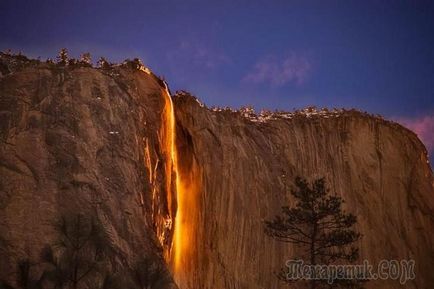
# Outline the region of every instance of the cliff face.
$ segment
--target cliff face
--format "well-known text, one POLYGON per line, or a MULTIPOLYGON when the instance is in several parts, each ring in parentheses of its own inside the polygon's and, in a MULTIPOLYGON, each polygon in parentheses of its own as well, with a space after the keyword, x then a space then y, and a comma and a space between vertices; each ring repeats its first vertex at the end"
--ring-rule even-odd
MULTIPOLYGON (((279 212, 281 206, 292 202, 287 189, 296 176, 325 177, 331 191, 345 198, 345 209, 359 216, 358 229, 365 235, 360 241, 361 259, 367 259, 374 264, 382 259, 416 259, 416 279, 407 283, 405 288, 429 288, 434 286, 434 278, 431 272, 434 263, 433 178, 424 147, 414 134, 398 125, 354 112, 323 116, 295 116, 290 119, 276 119, 263 122, 230 112, 214 112, 202 106, 191 96, 179 95, 171 102, 164 83, 146 70, 140 71, 123 67, 106 70, 87 68, 63 68, 45 64, 12 65, 4 62, 1 67, 0 88, 0 279, 13 279, 16 263, 23 258, 38 260, 41 248, 57 239, 51 222, 66 213, 84 212, 95 216, 101 221, 115 255, 106 266, 112 268, 130 268, 143 255, 153 254, 158 262, 166 261, 180 289, 231 288, 286 288, 273 274, 292 256, 293 247, 274 241, 265 235, 263 222, 279 212)), ((367 288, 398 288, 395 280, 369 282, 367 288)), ((176 286, 169 282, 161 288, 176 286)))
MULTIPOLYGON (((263 122, 226 111, 214 112, 203 108, 191 97, 185 95, 175 98, 176 116, 180 132, 178 148, 189 147, 181 156, 192 161, 201 169, 196 171, 200 186, 196 215, 190 220, 197 228, 196 244, 187 253, 196 257, 187 257, 185 261, 186 275, 180 274, 181 288, 285 288, 284 284, 278 282, 274 273, 279 270, 292 255, 292 246, 274 241, 264 234, 264 219, 270 219, 280 211, 280 206, 292 203, 288 190, 297 175, 310 178, 325 177, 331 192, 341 195, 345 201, 344 208, 358 216, 358 229, 364 236, 358 243, 361 250, 361 260, 367 259, 373 265, 384 259, 416 259, 416 280, 406 283, 405 288, 430 288, 434 286, 432 267, 434 263, 433 178, 424 147, 414 134, 398 125, 356 112, 329 113, 323 116, 315 115, 294 115, 289 119, 270 120, 263 122)), ((367 288, 398 288, 399 282, 389 280, 368 282, 367 288)))
POLYGON ((43 64, 27 64, 19 69, 11 71, 0 79, 0 233, 0 280, 15 280, 16 265, 20 260, 28 258, 34 262, 39 262, 42 246, 56 243, 57 237, 53 224, 61 217, 79 212, 95 216, 102 223, 115 256, 103 264, 113 272, 132 268, 143 256, 156 255, 155 262, 163 262, 163 254, 160 243, 170 243, 169 235, 165 231, 170 214, 167 204, 167 164, 169 159, 166 142, 168 132, 164 117, 167 110, 164 89, 161 82, 153 75, 140 71, 122 68, 105 71, 88 68, 61 68, 43 64))

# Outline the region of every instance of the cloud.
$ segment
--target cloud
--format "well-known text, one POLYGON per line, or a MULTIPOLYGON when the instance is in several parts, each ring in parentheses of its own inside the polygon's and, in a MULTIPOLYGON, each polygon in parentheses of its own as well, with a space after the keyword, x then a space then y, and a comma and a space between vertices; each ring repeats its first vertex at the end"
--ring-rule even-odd
POLYGON ((395 120, 416 133, 425 145, 431 155, 434 151, 434 115, 427 115, 423 116, 420 116, 412 118, 396 118, 395 120))
POLYGON ((292 52, 284 58, 279 59, 275 56, 268 56, 258 61, 253 67, 249 73, 247 73, 243 79, 244 82, 257 83, 268 83, 273 86, 282 86, 286 84, 291 83, 298 85, 304 84, 310 74, 312 66, 311 61, 306 57, 292 52))

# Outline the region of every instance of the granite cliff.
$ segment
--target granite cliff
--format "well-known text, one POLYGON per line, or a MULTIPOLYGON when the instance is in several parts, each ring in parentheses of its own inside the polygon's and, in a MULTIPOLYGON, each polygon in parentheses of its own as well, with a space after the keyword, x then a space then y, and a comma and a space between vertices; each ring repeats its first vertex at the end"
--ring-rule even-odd
POLYGON ((57 235, 52 223, 63 216, 78 212, 94 216, 101 222, 113 252, 110 260, 106 260, 104 265, 109 273, 131 269, 143 256, 156 255, 151 258, 164 265, 163 252, 160 242, 171 242, 164 239, 169 213, 167 198, 167 185, 171 176, 167 174, 167 164, 171 164, 166 142, 168 132, 164 116, 167 110, 163 82, 148 72, 122 67, 105 71, 86 67, 58 67, 49 63, 41 63, 13 57, 3 56, 3 75, 0 80, 0 122, 1 126, 0 169, 1 208, 0 213, 1 250, 0 255, 0 279, 14 280, 16 264, 26 258, 38 263, 41 250, 46 244, 56 243, 57 235))
MULTIPOLYGON (((361 250, 361 259, 377 265, 381 259, 416 259, 416 279, 405 284, 404 288, 431 288, 434 284, 431 272, 434 263, 433 222, 433 177, 424 146, 413 133, 397 124, 356 111, 327 111, 317 112, 309 108, 299 113, 262 116, 251 115, 248 110, 241 114, 229 110, 215 111, 205 109, 193 98, 183 93, 175 97, 176 119, 182 136, 177 147, 186 149, 181 155, 186 159, 186 170, 196 172, 196 180, 200 180, 200 196, 196 198, 198 210, 189 222, 196 225, 196 244, 191 247, 184 260, 186 271, 182 284, 189 288, 285 288, 284 284, 278 282, 274 274, 290 257, 293 249, 264 235, 264 220, 273 217, 282 205, 292 202, 288 189, 296 176, 325 177, 332 192, 342 196, 345 201, 345 209, 358 215, 358 228, 363 235, 358 244, 361 250)), ((389 280, 368 282, 366 288, 401 288, 398 281, 389 280)))
MULTIPOLYGON (((165 83, 143 66, 121 65, 105 69, 77 66, 61 67, 57 65, 2 55, 0 69, 0 279, 13 282, 17 262, 25 258, 38 261, 42 248, 57 238, 52 222, 64 214, 82 212, 96 217, 101 223, 111 248, 112 255, 102 266, 104 272, 122 272, 131 269, 141 256, 152 256, 153 262, 166 265, 180 289, 231 288, 286 288, 273 274, 291 256, 292 248, 265 236, 263 221, 277 213, 282 205, 292 202, 288 190, 296 176, 325 177, 332 192, 340 195, 346 200, 345 209, 359 216, 358 229, 365 235, 359 242, 362 258, 374 263, 382 259, 416 259, 416 279, 405 284, 404 288, 430 288, 434 286, 434 278, 431 273, 434 262, 434 220, 433 177, 424 146, 413 133, 397 124, 357 111, 317 111, 309 108, 303 112, 254 115, 249 111, 209 110, 188 93, 179 93, 171 97, 165 83)), ((370 281, 366 288, 398 288, 397 280, 370 281)), ((169 278, 157 288, 177 287, 169 278)), ((43 268, 34 267, 34 275, 42 274, 43 268)))

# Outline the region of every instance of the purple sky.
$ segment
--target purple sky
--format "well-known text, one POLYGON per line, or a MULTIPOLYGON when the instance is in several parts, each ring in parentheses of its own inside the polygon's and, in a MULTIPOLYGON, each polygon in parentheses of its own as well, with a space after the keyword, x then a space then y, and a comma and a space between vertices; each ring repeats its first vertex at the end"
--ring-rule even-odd
POLYGON ((20 50, 29 56, 53 57, 61 47, 67 47, 75 57, 88 50, 95 57, 104 56, 114 61, 120 61, 126 58, 139 57, 156 73, 165 77, 173 90, 186 89, 201 98, 207 105, 238 106, 250 104, 257 108, 282 109, 290 110, 308 105, 335 107, 353 107, 382 115, 399 121, 417 132, 432 152, 434 145, 434 1, 273 1, 200 0, 110 1, 75 0, 67 1, 38 1, 0 0, 0 49, 20 50))

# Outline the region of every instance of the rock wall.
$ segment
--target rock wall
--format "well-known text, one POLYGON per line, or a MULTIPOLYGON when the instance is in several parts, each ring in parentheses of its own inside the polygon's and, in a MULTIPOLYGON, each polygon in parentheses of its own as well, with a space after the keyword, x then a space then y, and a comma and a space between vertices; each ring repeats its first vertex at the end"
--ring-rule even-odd
MULTIPOLYGON (((424 147, 414 134, 400 126, 365 114, 350 112, 326 115, 300 115, 285 119, 258 120, 230 111, 212 111, 201 105, 191 96, 183 93, 174 98, 174 111, 164 83, 146 69, 140 70, 119 66, 107 70, 82 67, 63 67, 26 60, 6 59, 2 55, 0 86, 0 279, 14 280, 16 262, 23 258, 38 259, 42 247, 57 239, 51 223, 64 213, 84 212, 95 216, 103 223, 115 255, 106 266, 112 268, 129 268, 142 255, 155 254, 159 263, 165 259, 181 289, 271 289, 288 287, 278 282, 274 274, 293 253, 293 247, 274 241, 265 235, 263 221, 278 213, 282 205, 293 203, 287 191, 296 175, 312 178, 325 176, 332 192, 345 198, 345 209, 359 216, 358 228, 365 236, 360 240, 361 258, 375 263, 382 259, 416 259, 416 279, 406 284, 404 288, 434 288, 434 278, 431 272, 434 263, 433 178, 424 147)), ((369 281, 367 288, 398 288, 396 281, 369 281)), ((170 282, 161 288, 176 286, 170 282)))
MULTIPOLYGON (((274 272, 278 271, 292 255, 293 249, 290 245, 280 243, 266 236, 263 221, 279 213, 281 206, 292 202, 288 189, 297 175, 309 178, 325 177, 331 192, 341 195, 345 201, 344 208, 358 216, 358 230, 364 235, 358 244, 361 249, 361 260, 367 259, 373 265, 384 259, 414 259, 416 263, 416 279, 405 284, 402 288, 432 288, 434 284, 432 270, 434 263, 434 202, 433 177, 424 146, 413 133, 397 124, 354 111, 326 115, 302 114, 286 119, 260 121, 229 111, 215 112, 202 107, 193 97, 183 94, 175 99, 176 114, 179 130, 183 131, 178 140, 181 146, 189 142, 189 151, 183 153, 184 158, 194 159, 200 169, 195 178, 202 180, 199 192, 198 220, 191 220, 197 227, 199 247, 195 244, 189 251, 197 257, 185 259, 187 272, 180 283, 180 288, 209 288, 266 289, 287 288, 285 284, 278 282, 274 272)), ((398 281, 369 281, 366 288, 401 288, 398 281)))
POLYGON ((78 212, 96 216, 103 226, 115 255, 106 265, 116 271, 132 267, 142 256, 152 254, 157 262, 163 262, 163 246, 170 246, 171 241, 165 225, 170 217, 167 199, 167 172, 168 154, 164 145, 167 133, 164 116, 166 105, 164 87, 159 79, 151 74, 122 67, 118 67, 107 71, 83 67, 58 67, 52 64, 20 62, 13 58, 3 58, 3 67, 12 67, 0 80, 0 280, 15 280, 16 264, 22 259, 27 258, 38 263, 41 249, 45 244, 53 244, 57 237, 52 224, 63 215, 78 212))

